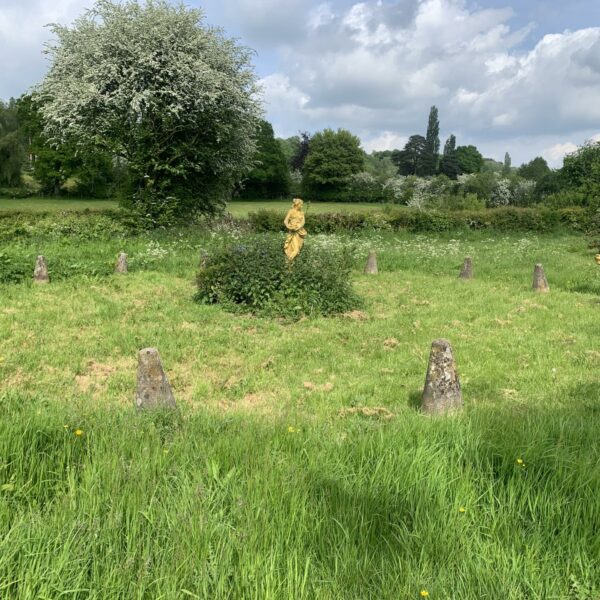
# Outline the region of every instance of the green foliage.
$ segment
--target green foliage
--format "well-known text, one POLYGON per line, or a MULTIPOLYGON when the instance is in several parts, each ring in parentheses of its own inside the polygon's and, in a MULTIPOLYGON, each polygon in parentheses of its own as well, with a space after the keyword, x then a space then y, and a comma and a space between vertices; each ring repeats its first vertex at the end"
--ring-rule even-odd
POLYGON ((593 142, 591 141, 578 148, 578 150, 564 158, 561 174, 562 180, 567 188, 579 190, 587 196, 587 205, 600 209, 600 142, 593 142))
POLYGON ((391 151, 387 153, 375 152, 365 156, 365 171, 375 178, 379 182, 383 184, 388 180, 397 174, 397 166, 392 162, 391 151))
POLYGON ((51 26, 57 41, 50 49, 52 63, 48 73, 36 92, 35 99, 43 116, 45 136, 54 144, 74 144, 80 151, 101 150, 126 161, 131 177, 129 192, 123 196, 127 206, 157 225, 188 218, 197 213, 214 213, 230 195, 234 185, 248 169, 255 151, 254 139, 260 110, 255 76, 251 66, 251 52, 225 37, 223 31, 203 25, 201 11, 159 0, 143 4, 133 1, 119 2, 100 0, 70 28, 58 25, 51 26))
POLYGON ((31 157, 30 170, 38 185, 42 194, 58 196, 67 192, 67 181, 72 180, 75 193, 90 197, 105 197, 114 191, 117 170, 109 153, 88 147, 83 153, 72 142, 51 144, 43 130, 43 118, 38 106, 29 95, 23 95, 18 101, 18 115, 22 137, 27 139, 27 153, 31 157))
POLYGON ((364 167, 364 153, 360 146, 360 140, 348 131, 343 129, 334 130, 326 129, 321 132, 316 133, 310 140, 309 150, 303 168, 303 188, 305 196, 310 199, 321 199, 325 200, 333 197, 343 195, 349 177, 362 171, 364 167))
POLYGON ((27 273, 27 268, 23 261, 16 258, 7 252, 3 251, 0 251, 0 283, 17 283, 23 281, 25 278, 26 274, 32 275, 32 273, 27 273))
POLYGON ((221 304, 230 309, 290 317, 298 317, 302 315, 326 315, 344 312, 359 307, 360 301, 352 288, 350 272, 353 264, 352 258, 342 251, 311 247, 309 240, 298 257, 290 264, 283 253, 283 238, 246 239, 209 254, 197 278, 198 289, 197 298, 200 302, 221 304))
POLYGON ((476 147, 472 145, 466 146, 458 146, 456 149, 456 156, 459 168, 461 173, 471 174, 472 173, 478 173, 482 170, 484 163, 483 157, 476 147))
POLYGON ((464 192, 476 194, 479 199, 487 202, 491 195, 497 183, 497 179, 493 173, 487 172, 479 173, 474 174, 470 177, 468 177, 463 185, 464 192))
POLYGON ((21 171, 25 158, 25 145, 21 129, 20 131, 17 113, 17 102, 11 98, 9 102, 5 103, 0 100, 0 187, 5 186, 11 188, 18 187, 21 182, 21 171))
POLYGON ((102 213, 68 211, 70 212, 40 213, 0 213, 0 242, 6 242, 31 239, 58 240, 65 238, 77 238, 83 240, 107 239, 124 236, 139 231, 139 225, 124 212, 106 211, 102 213))
POLYGON ((392 155, 392 161, 397 165, 399 174, 406 176, 411 175, 424 175, 426 168, 423 158, 427 149, 427 141, 422 135, 412 135, 404 147, 403 151, 394 151, 392 155))
POLYGON ((430 110, 426 135, 426 140, 425 151, 422 157, 422 163, 423 175, 430 176, 434 175, 437 171, 438 156, 440 147, 439 130, 439 123, 438 110, 436 106, 432 106, 430 110))
POLYGON ((543 157, 537 157, 530 161, 520 166, 517 172, 519 176, 539 183, 540 182, 551 173, 551 170, 543 157))
POLYGON ((301 173, 303 172, 305 162, 308 156, 310 149, 311 137, 308 132, 300 132, 297 145, 289 163, 292 170, 301 173))
POLYGON ((255 166, 244 181, 240 196, 244 198, 259 198, 264 199, 279 198, 288 194, 290 189, 290 178, 286 159, 279 142, 275 139, 273 129, 271 124, 263 120, 260 125, 257 141, 257 152, 254 158, 255 166))
POLYGON ((510 155, 507 151, 505 154, 503 166, 502 173, 504 176, 508 176, 511 172, 511 165, 512 163, 510 155))
MULTIPOLYGON (((481 202, 475 195, 467 195, 463 201, 465 208, 469 206, 476 209, 460 210, 459 205, 453 210, 420 210, 405 208, 396 208, 381 212, 371 211, 367 212, 306 214, 306 227, 309 232, 318 233, 337 233, 375 229, 389 229, 397 231, 422 232, 436 232, 475 229, 507 232, 514 231, 546 232, 561 228, 582 232, 591 229, 595 214, 581 208, 566 208, 555 210, 543 208, 517 208, 507 207, 495 209, 479 209, 481 202)), ((250 213, 248 220, 256 232, 272 232, 285 230, 282 222, 284 215, 276 211, 261 210, 255 213, 250 213)), ((442 203, 440 208, 447 208, 446 204, 442 203)))
POLYGON ((440 172, 451 179, 456 179, 458 175, 461 171, 458 159, 456 147, 456 137, 452 134, 445 143, 443 155, 440 164, 440 172))

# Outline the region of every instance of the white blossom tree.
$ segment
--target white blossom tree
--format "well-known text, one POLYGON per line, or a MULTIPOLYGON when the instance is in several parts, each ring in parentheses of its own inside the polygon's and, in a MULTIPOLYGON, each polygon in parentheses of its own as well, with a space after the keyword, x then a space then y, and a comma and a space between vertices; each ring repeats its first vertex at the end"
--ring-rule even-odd
POLYGON ((251 63, 251 51, 226 38, 221 30, 204 26, 202 11, 158 0, 116 2, 111 0, 97 0, 94 6, 69 27, 56 24, 50 26, 57 40, 47 48, 52 61, 49 72, 34 94, 44 119, 45 134, 55 143, 73 142, 84 153, 89 146, 106 150, 127 163, 132 179, 129 204, 156 222, 172 217, 186 217, 195 212, 214 212, 228 196, 234 185, 248 169, 255 151, 255 138, 261 110, 258 87, 251 63))

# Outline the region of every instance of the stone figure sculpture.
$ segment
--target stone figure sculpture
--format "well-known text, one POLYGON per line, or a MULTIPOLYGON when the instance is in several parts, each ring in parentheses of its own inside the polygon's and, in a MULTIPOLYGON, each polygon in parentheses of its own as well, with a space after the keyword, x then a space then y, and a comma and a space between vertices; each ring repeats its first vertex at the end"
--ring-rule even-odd
POLYGON ((288 230, 288 234, 284 243, 284 251, 289 261, 294 260, 298 255, 302 249, 307 232, 304 228, 305 222, 305 217, 302 211, 303 201, 297 198, 293 200, 293 206, 288 212, 285 218, 284 223, 288 230))

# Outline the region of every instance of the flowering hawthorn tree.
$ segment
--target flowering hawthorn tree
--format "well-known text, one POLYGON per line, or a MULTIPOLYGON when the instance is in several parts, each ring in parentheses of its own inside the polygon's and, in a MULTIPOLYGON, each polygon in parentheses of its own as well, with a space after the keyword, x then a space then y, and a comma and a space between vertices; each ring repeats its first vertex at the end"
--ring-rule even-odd
POLYGON ((52 60, 49 72, 34 94, 44 120, 45 134, 56 144, 72 141, 83 153, 90 147, 106 150, 127 164, 132 183, 127 203, 155 222, 187 217, 196 212, 212 213, 220 207, 235 184, 250 167, 255 150, 255 138, 261 109, 256 78, 250 62, 251 51, 226 38, 221 30, 203 26, 203 12, 180 5, 174 6, 163 0, 128 1, 97 0, 95 4, 69 27, 56 24, 50 26, 57 40, 46 49, 52 60))

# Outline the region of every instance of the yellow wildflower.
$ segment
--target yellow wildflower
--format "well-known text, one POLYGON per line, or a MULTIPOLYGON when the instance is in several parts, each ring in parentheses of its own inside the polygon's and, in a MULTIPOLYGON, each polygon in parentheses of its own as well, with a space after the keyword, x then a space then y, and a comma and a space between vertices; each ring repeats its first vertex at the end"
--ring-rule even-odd
POLYGON ((288 426, 287 430, 289 433, 293 433, 298 432, 298 429, 292 426, 288 426))
POLYGON ((420 592, 420 596, 423 597, 427 597, 429 596, 429 592, 426 590, 421 590, 420 592))
POLYGON ((519 458, 516 460, 517 464, 522 465, 524 464, 524 462, 522 458, 519 458))
POLYGON ((78 430, 75 430, 74 434, 79 437, 83 435, 84 432, 80 429, 76 429, 78 430))
POLYGON ((466 508, 461 506, 458 510, 459 510, 460 513, 464 513, 466 512, 466 508))

